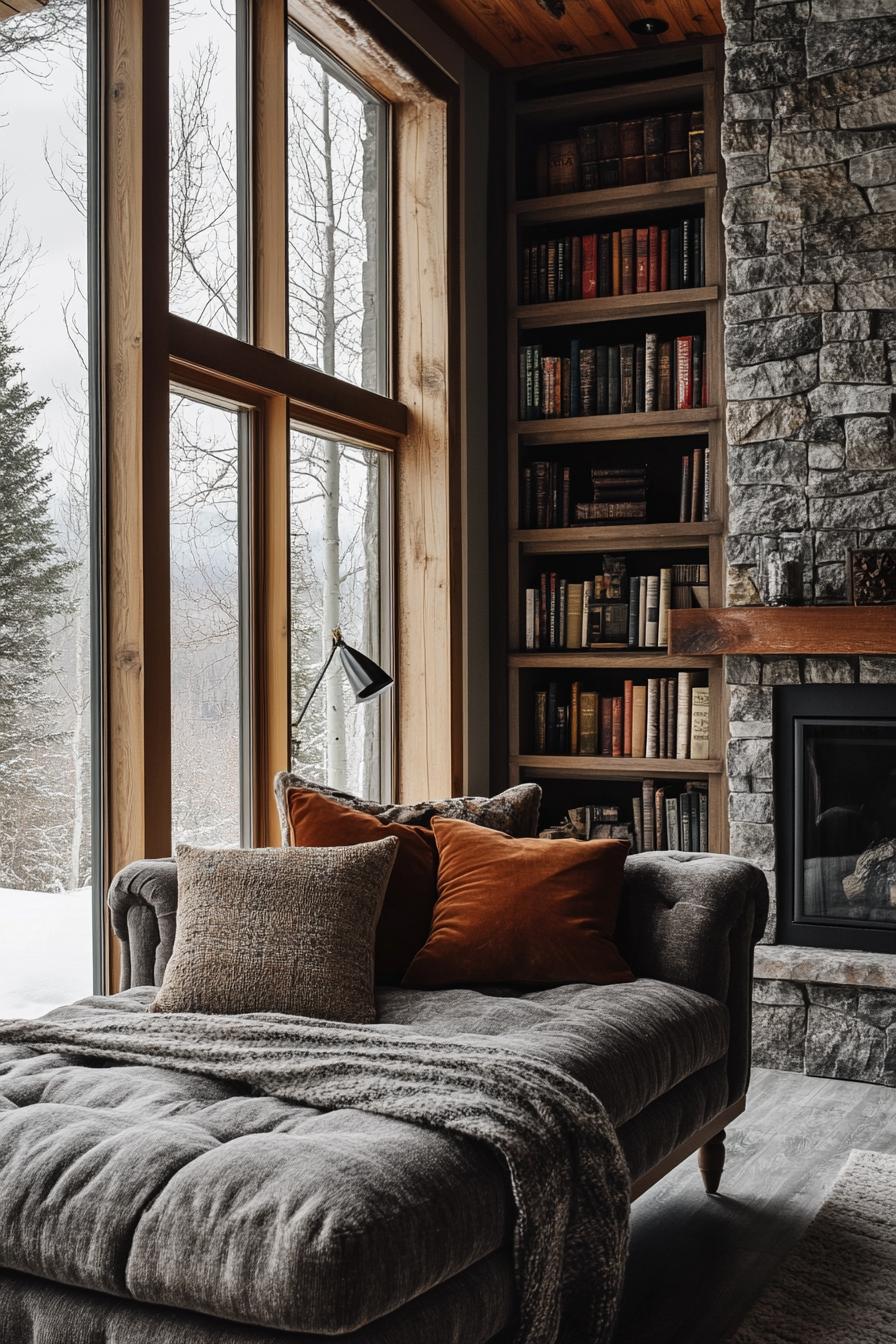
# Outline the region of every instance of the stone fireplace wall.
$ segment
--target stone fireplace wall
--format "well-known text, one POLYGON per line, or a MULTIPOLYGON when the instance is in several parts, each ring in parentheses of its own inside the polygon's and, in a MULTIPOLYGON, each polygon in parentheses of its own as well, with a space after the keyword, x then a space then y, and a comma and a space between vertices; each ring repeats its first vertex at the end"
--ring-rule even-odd
MULTIPOLYGON (((727 603, 735 606, 761 603, 765 559, 772 549, 797 563, 805 603, 847 602, 849 548, 896 545, 896 433, 893 415, 896 309, 896 0, 722 0, 727 26, 723 151, 727 177, 725 208, 727 291, 725 316, 728 471, 727 603)), ((871 996, 896 988, 896 968, 842 966, 838 976, 835 956, 801 958, 798 972, 772 947, 759 959, 756 1010, 759 1059, 783 1067, 896 1083, 896 993, 878 1002, 874 1031, 893 1034, 892 1051, 850 1024, 867 1001, 853 985, 868 983, 871 996), (825 1041, 854 1039, 856 1050, 833 1058, 825 1041), (806 1043, 808 1023, 824 1018, 824 1040, 806 1043)), ((727 659, 731 852, 757 861, 768 874, 774 900, 765 942, 775 943, 775 855, 772 748, 773 686, 803 682, 896 682, 896 659, 828 657, 727 659)))

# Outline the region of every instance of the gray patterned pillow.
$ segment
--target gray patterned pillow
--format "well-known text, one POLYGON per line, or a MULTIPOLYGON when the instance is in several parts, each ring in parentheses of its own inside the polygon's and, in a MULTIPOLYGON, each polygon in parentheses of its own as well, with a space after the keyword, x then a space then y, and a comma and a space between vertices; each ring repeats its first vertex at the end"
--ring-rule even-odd
POLYGON ((173 952, 151 1011, 226 1014, 272 1012, 351 1022, 374 1022, 374 936, 386 888, 398 849, 398 839, 389 836, 371 843, 341 847, 242 850, 177 847, 179 899, 177 928, 173 952))
POLYGON ((311 790, 336 800, 343 805, 376 817, 384 824, 398 823, 406 825, 429 826, 434 816, 468 821, 521 838, 536 836, 542 792, 540 786, 534 783, 515 785, 494 797, 464 796, 450 799, 406 804, 385 804, 359 798, 291 772, 280 772, 275 776, 274 785, 283 846, 290 845, 289 791, 293 789, 311 790))

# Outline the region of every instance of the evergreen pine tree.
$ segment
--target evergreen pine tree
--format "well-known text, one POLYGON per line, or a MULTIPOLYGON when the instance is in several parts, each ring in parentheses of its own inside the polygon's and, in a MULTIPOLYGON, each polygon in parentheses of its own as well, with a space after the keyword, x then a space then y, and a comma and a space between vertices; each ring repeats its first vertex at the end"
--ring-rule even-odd
POLYGON ((49 627, 65 601, 66 566, 56 545, 50 506, 50 478, 45 469, 45 453, 34 430, 46 401, 31 396, 9 330, 0 322, 0 886, 46 889, 57 876, 49 837, 53 831, 52 762, 54 734, 52 706, 44 689, 51 658, 49 627))

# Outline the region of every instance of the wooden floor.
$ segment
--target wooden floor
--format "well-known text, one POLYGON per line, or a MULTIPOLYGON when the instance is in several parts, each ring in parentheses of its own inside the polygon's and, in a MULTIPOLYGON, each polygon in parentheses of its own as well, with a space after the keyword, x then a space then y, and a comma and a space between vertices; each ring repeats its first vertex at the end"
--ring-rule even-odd
POLYGON ((746 1112, 728 1128, 727 1158, 719 1196, 706 1196, 693 1157, 636 1202, 633 1208, 631 1251, 621 1318, 614 1344, 722 1344, 758 1296, 783 1255, 794 1246, 819 1207, 852 1148, 896 1153, 896 1089, 758 1069, 753 1075, 746 1112))

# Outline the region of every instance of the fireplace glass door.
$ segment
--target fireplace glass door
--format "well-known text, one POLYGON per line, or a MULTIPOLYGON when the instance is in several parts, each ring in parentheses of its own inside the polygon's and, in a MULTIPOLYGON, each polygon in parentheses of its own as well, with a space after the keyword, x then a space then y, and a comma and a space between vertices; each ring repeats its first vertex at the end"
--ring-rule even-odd
MULTIPOLYGON (((782 915, 789 928, 780 930, 788 942, 896 952, 896 688, 885 688, 893 716, 802 713, 799 706, 790 718, 789 734, 792 789, 779 796, 778 828, 784 878, 791 881, 790 899, 782 901, 782 915)), ((867 691, 880 704, 882 687, 823 687, 827 701, 843 700, 835 691, 849 694, 856 709, 870 709, 863 693, 867 691)), ((797 694, 817 688, 793 688, 797 694)))

